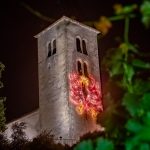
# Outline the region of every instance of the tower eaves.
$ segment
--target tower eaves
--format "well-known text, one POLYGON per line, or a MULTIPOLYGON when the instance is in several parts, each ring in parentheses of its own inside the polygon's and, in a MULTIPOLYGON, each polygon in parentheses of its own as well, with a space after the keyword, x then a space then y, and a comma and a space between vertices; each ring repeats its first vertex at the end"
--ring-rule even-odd
POLYGON ((53 23, 45 29, 33 37, 38 38, 50 29, 55 26, 64 21, 68 21, 72 23, 82 27, 82 28, 86 28, 86 29, 96 33, 97 34, 99 34, 101 32, 97 30, 84 24, 70 18, 65 16, 62 16, 62 17, 53 23))

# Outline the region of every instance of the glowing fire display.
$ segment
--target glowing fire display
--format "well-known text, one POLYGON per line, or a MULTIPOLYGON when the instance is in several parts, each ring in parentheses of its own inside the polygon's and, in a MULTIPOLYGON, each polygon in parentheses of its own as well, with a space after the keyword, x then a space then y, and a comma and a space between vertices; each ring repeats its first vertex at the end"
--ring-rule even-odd
POLYGON ((96 82, 94 78, 90 75, 89 77, 82 76, 76 73, 72 73, 69 75, 70 87, 70 101, 75 105, 77 113, 81 115, 86 114, 90 115, 92 118, 96 118, 97 114, 103 110, 102 102, 101 98, 101 94, 98 82, 96 82))

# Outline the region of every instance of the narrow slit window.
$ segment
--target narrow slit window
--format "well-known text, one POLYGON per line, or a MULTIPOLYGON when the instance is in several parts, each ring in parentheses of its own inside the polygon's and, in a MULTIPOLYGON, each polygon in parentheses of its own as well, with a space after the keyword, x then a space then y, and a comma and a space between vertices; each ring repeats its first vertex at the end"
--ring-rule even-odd
POLYGON ((54 40, 53 43, 53 54, 56 54, 56 40, 54 40))
POLYGON ((87 51, 86 42, 85 40, 82 40, 82 42, 83 54, 88 55, 87 51))
POLYGON ((52 54, 51 43, 51 42, 48 44, 48 56, 49 58, 52 54))
POLYGON ((81 74, 82 76, 82 66, 80 61, 77 61, 78 72, 80 76, 81 74))
POLYGON ((84 74, 87 78, 89 76, 87 64, 85 63, 83 64, 84 70, 84 74))
POLYGON ((82 53, 81 47, 81 43, 79 38, 76 38, 76 47, 78 52, 82 53))

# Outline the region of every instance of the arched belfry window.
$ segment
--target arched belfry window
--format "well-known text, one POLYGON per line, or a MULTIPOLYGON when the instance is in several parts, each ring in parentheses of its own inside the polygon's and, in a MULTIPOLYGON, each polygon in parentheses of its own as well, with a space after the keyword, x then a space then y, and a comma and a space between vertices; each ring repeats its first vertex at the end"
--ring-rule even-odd
POLYGON ((47 57, 49 57, 55 54, 56 54, 57 47, 56 44, 56 39, 52 40, 52 41, 48 43, 48 52, 47 57))
POLYGON ((82 65, 80 61, 77 61, 77 66, 78 72, 81 76, 82 74, 82 65))
POLYGON ((56 40, 57 39, 53 40, 53 54, 56 54, 56 48, 57 50, 56 45, 56 40))
POLYGON ((87 78, 89 76, 87 63, 84 62, 83 65, 84 70, 84 74, 87 78))
POLYGON ((84 61, 83 63, 81 60, 78 60, 77 63, 77 70, 79 74, 79 75, 83 75, 87 77, 89 77, 89 73, 88 66, 87 62, 84 61))
POLYGON ((48 44, 48 56, 49 58, 52 54, 51 43, 51 42, 48 44))
POLYGON ((84 53, 82 54, 88 55, 87 50, 86 40, 84 38, 83 41, 80 37, 76 37, 76 44, 77 52, 84 53))
POLYGON ((77 37, 76 40, 76 47, 78 52, 82 53, 81 46, 81 42, 80 38, 77 37))
POLYGON ((86 42, 85 40, 82 40, 82 44, 83 54, 88 55, 87 51, 86 42))

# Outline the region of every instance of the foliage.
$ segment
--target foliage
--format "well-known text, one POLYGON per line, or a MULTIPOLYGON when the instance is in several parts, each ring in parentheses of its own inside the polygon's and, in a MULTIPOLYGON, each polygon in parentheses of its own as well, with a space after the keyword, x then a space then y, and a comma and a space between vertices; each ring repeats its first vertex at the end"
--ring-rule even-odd
POLYGON ((5 111, 4 104, 5 98, 0 98, 0 132, 4 131, 5 129, 5 124, 6 120, 5 115, 5 111))
MULTIPOLYGON (((4 97, 0 97, 0 132, 4 131, 5 129, 5 121, 6 123, 5 112, 4 104, 5 98, 4 97)), ((0 61, 0 88, 3 88, 4 85, 3 84, 1 81, 2 76, 2 72, 3 72, 5 67, 0 61)))
POLYGON ((129 150, 149 150, 150 148, 150 97, 150 80, 149 76, 150 72, 150 63, 147 61, 145 61, 143 55, 141 55, 141 51, 137 48, 136 44, 131 43, 129 37, 129 33, 130 21, 137 17, 137 14, 141 13, 141 21, 147 29, 150 25, 150 0, 145 0, 138 5, 136 4, 132 4, 125 6, 118 4, 114 5, 115 16, 109 17, 100 17, 99 21, 95 22, 95 27, 106 35, 112 27, 112 21, 124 21, 124 32, 123 37, 119 45, 108 50, 101 65, 108 71, 110 77, 103 95, 104 95, 103 99, 105 108, 104 112, 99 115, 98 119, 98 123, 105 127, 105 132, 101 137, 96 140, 91 140, 83 141, 75 147, 75 150, 89 149, 90 150, 96 150, 98 145, 100 149, 108 150, 106 149, 114 149, 118 150, 122 149, 129 150))
POLYGON ((99 21, 94 23, 95 27, 98 29, 103 31, 103 34, 107 34, 109 30, 112 26, 112 23, 110 22, 111 21, 106 18, 108 17, 102 16, 99 18, 99 21))
POLYGON ((12 140, 10 146, 11 149, 16 150, 24 149, 25 146, 28 141, 25 133, 24 130, 26 128, 26 124, 24 122, 18 123, 17 122, 12 125, 12 130, 13 132, 11 136, 12 140))
POLYGON ((9 141, 5 135, 4 133, 0 133, 0 150, 9 150, 10 146, 9 148, 9 141))
POLYGON ((49 132, 45 131, 43 131, 43 132, 33 139, 32 141, 28 142, 26 149, 29 150, 36 150, 34 149, 39 150, 43 150, 41 149, 48 150, 53 150, 51 149, 60 150, 69 150, 70 148, 69 146, 60 144, 56 144, 53 139, 54 136, 49 132))
POLYGON ((11 141, 7 136, 6 137, 4 132, 0 134, 0 150, 36 150, 34 149, 39 150, 69 150, 73 149, 71 147, 67 145, 63 145, 58 143, 55 143, 53 138, 55 137, 49 132, 45 131, 44 131, 36 137, 31 140, 28 139, 26 135, 24 130, 26 129, 26 124, 23 122, 17 123, 17 122, 13 124, 11 128, 12 128, 11 141))
POLYGON ((106 139, 102 138, 99 138, 93 141, 91 140, 83 141, 74 148, 74 150, 86 150, 84 149, 89 150, 114 150, 114 147, 112 142, 106 139))
POLYGON ((149 0, 145 0, 141 6, 140 8, 142 15, 142 21, 147 28, 150 26, 150 1, 149 0))
POLYGON ((51 148, 51 142, 53 138, 53 136, 49 133, 45 131, 43 132, 39 135, 33 139, 33 141, 28 144, 28 147, 31 147, 28 149, 35 149, 39 150, 43 148, 43 149, 47 150, 51 148))

